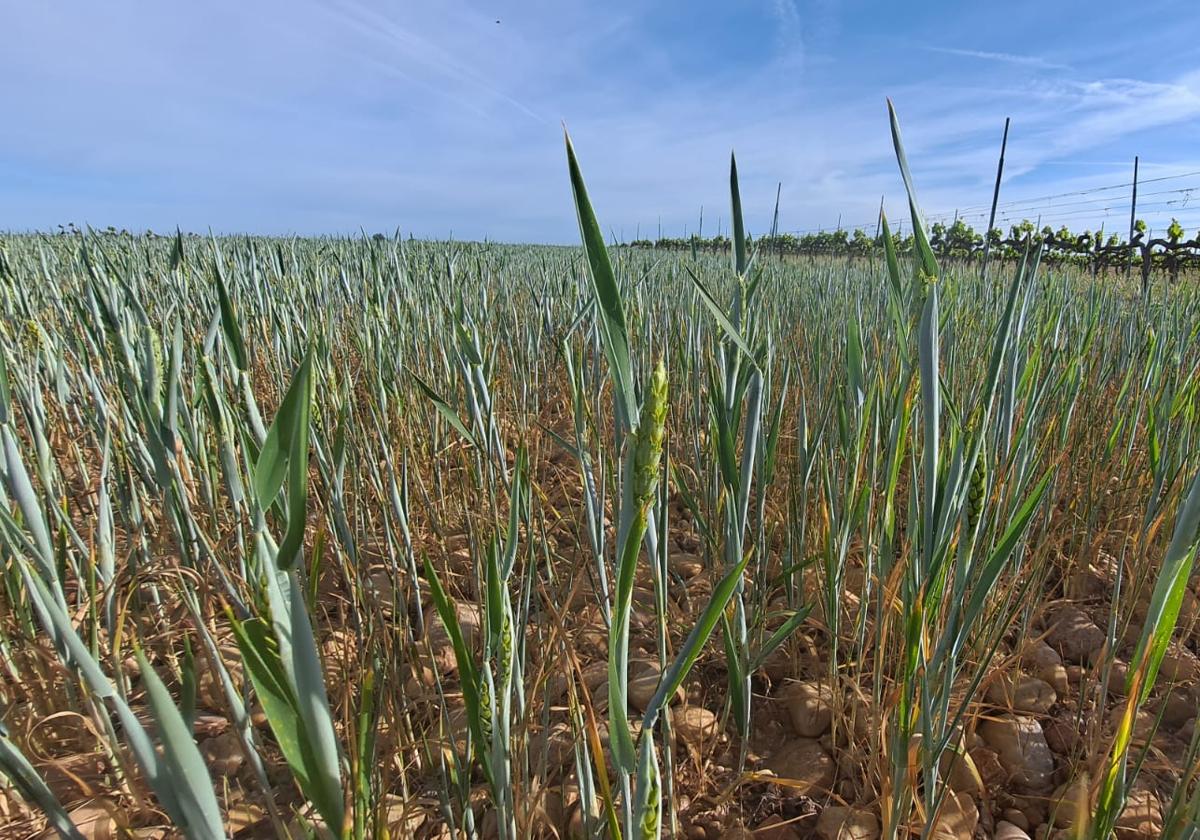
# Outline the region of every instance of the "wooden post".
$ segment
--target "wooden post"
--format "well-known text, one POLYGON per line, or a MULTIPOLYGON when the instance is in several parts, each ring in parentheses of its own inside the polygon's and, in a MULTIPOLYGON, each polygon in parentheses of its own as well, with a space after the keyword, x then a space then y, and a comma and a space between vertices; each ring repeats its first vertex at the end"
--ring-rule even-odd
POLYGON ((982 260, 981 279, 986 281, 990 247, 990 232, 993 227, 996 213, 1004 163, 1007 139, 1010 123, 1010 118, 1006 118, 992 201, 988 224, 985 233, 985 242, 982 260))
POLYGON ((1139 158, 1135 155, 1131 203, 1130 225, 1129 234, 1129 258, 1127 264, 1127 277, 1131 274, 1134 248, 1133 243, 1136 221, 1136 210, 1137 190, 1139 158))
POLYGON ((780 181, 777 184, 777 192, 771 231, 771 235, 775 242, 776 256, 778 262, 781 259, 782 251, 778 233, 779 207, 781 195, 781 189, 782 185, 780 181))

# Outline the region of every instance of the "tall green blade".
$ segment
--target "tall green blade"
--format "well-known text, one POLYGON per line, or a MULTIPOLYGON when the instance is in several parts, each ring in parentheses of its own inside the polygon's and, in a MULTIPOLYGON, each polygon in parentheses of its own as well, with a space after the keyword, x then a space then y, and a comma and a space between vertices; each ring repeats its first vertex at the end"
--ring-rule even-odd
POLYGON ((684 642, 672 664, 665 673, 647 709, 644 726, 651 727, 667 701, 683 683, 724 611, 740 580, 749 559, 749 554, 729 570, 714 589, 706 608, 684 642))
POLYGON ((1137 668, 1144 668, 1139 694, 1141 702, 1145 702, 1154 685, 1162 660, 1177 624, 1183 598, 1194 567, 1200 531, 1200 472, 1193 480, 1187 497, 1178 515, 1172 537, 1154 588, 1140 638, 1131 663, 1138 667, 1129 669, 1127 690, 1133 691, 1137 668))
POLYGON ((748 257, 745 231, 735 155, 731 151, 730 164, 730 181, 733 257, 733 266, 736 274, 740 277, 745 275, 748 265, 748 257))
POLYGON ((273 421, 258 457, 254 473, 254 488, 259 505, 265 510, 273 506, 286 479, 288 483, 288 518, 286 532, 277 556, 278 568, 286 570, 292 567, 301 549, 306 521, 309 443, 309 422, 312 382, 312 352, 310 348, 295 372, 288 390, 273 421))
POLYGON ((229 295, 220 261, 220 254, 216 255, 214 266, 214 271, 217 288, 222 329, 225 335, 229 351, 238 370, 244 372, 248 371, 248 360, 243 337, 232 302, 229 295))
POLYGON ((310 790, 311 759, 295 696, 280 657, 278 645, 272 636, 269 623, 260 618, 238 621, 231 616, 231 626, 248 675, 279 747, 303 791, 310 790))
POLYGON ((296 574, 288 575, 290 582, 293 666, 298 711, 303 722, 312 756, 310 795, 322 816, 333 831, 340 833, 344 819, 344 796, 341 784, 341 766, 337 739, 324 682, 323 670, 305 605, 303 591, 296 574))
POLYGON ((889 98, 887 102, 893 143, 895 152, 907 194, 912 220, 914 241, 917 253, 919 267, 926 278, 931 280, 938 278, 938 266, 928 240, 924 221, 918 203, 901 137, 898 119, 892 102, 889 98))
POLYGON ((40 808, 46 815, 51 825, 64 840, 84 840, 83 836, 75 826, 58 799, 19 749, 10 740, 7 730, 0 723, 0 772, 7 776, 14 787, 24 799, 40 808))
POLYGON ((191 731, 166 687, 145 658, 139 648, 136 655, 149 702, 157 725, 164 761, 181 810, 186 822, 179 826, 190 840, 219 840, 225 836, 221 813, 205 763, 193 739, 191 731))
POLYGON ((627 324, 621 295, 599 225, 591 204, 570 137, 564 131, 570 177, 583 246, 587 257, 603 347, 614 383, 616 402, 623 414, 623 421, 627 428, 635 422, 638 414, 627 324))

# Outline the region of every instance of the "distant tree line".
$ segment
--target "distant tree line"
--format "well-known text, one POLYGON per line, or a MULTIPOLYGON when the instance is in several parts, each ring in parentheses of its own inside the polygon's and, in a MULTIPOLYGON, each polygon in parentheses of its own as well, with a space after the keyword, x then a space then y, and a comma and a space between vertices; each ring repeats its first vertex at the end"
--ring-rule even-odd
MULTIPOLYGON (((1042 245, 1044 260, 1076 263, 1100 271, 1111 269, 1126 270, 1131 264, 1139 266, 1144 282, 1155 268, 1165 270, 1174 279, 1182 269, 1200 268, 1200 231, 1188 240, 1179 222, 1174 219, 1163 237, 1148 237, 1145 221, 1137 220, 1132 241, 1127 241, 1116 233, 1105 236, 1102 231, 1076 233, 1063 226, 1056 230, 1047 225, 1038 231, 1034 223, 1026 220, 1011 226, 1007 234, 998 227, 989 231, 989 259, 1016 259, 1031 245, 1042 245)), ((882 234, 870 235, 861 229, 799 234, 786 233, 759 237, 754 243, 761 254, 812 255, 837 254, 866 257, 883 248, 882 234)), ((960 219, 949 226, 936 222, 929 230, 930 242, 936 254, 944 260, 974 261, 982 258, 985 248, 985 237, 960 219)), ((639 239, 629 243, 629 247, 724 252, 730 248, 730 239, 723 235, 706 238, 694 236, 682 238, 639 239)), ((897 253, 912 253, 913 234, 892 233, 897 253)))

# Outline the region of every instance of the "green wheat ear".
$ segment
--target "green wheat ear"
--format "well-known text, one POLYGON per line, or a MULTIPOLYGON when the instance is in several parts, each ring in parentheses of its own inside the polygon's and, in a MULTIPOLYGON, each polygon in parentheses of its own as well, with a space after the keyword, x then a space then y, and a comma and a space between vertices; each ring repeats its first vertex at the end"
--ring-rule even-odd
POLYGON ((661 835, 662 808, 661 785, 661 774, 659 768, 652 734, 644 729, 641 738, 637 784, 640 798, 638 805, 640 816, 638 820, 638 840, 657 840, 661 835))
MULTIPOLYGON (((980 518, 988 480, 988 473, 986 447, 981 447, 972 469, 968 487, 967 510, 968 531, 973 532, 980 518)), ((968 441, 974 441, 977 434, 981 434, 979 420, 980 413, 977 408, 967 425, 968 441)))
POLYGON ((641 410, 638 427, 635 436, 634 472, 633 476, 635 501, 639 508, 647 508, 652 502, 662 453, 667 409, 667 377, 664 363, 660 360, 654 369, 641 410))

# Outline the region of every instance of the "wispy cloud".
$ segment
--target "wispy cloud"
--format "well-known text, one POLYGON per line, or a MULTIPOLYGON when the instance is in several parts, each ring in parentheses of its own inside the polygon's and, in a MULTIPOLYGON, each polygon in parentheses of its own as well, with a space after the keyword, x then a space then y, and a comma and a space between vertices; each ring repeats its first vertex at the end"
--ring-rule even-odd
MULTIPOLYGON (((530 0, 494 13, 461 0, 399 11, 382 0, 215 0, 202 7, 146 7, 135 0, 115 0, 103 7, 67 10, 27 3, 8 16, 9 46, 0 55, 0 97, 5 103, 6 131, 0 133, 0 228, 48 227, 69 221, 138 228, 317 233, 402 229, 419 235, 571 242, 577 237, 558 120, 568 123, 604 225, 627 236, 662 227, 673 235, 695 227, 703 206, 706 232, 728 224, 726 167, 730 148, 736 148, 749 225, 759 233, 769 227, 777 182, 783 182, 781 225, 790 230, 872 222, 883 193, 891 216, 905 215, 886 124, 885 94, 897 102, 920 195, 930 218, 988 200, 1004 116, 1014 119, 1003 197, 1038 196, 1127 178, 1128 165, 1107 165, 1141 153, 1144 166, 1175 172, 1197 157, 1190 141, 1200 127, 1200 63, 1132 68, 1059 51, 1052 38, 1026 40, 1029 56, 959 50, 952 75, 926 52, 894 49, 897 30, 907 44, 931 41, 921 26, 945 27, 934 12, 925 25, 888 10, 851 26, 834 0, 766 0, 738 7, 670 0, 660 6, 620 0, 601 8, 583 0, 530 0), (1061 56, 1076 69, 1026 73, 1060 67, 1041 55, 1061 56)), ((996 44, 1018 42, 1001 24, 993 34, 996 44)))
POLYGON ((958 48, 927 46, 926 50, 947 55, 991 61, 1044 70, 1065 70, 1070 69, 1069 65, 1052 61, 1039 56, 1015 54, 1010 53, 958 48))
MULTIPOLYGON (((341 0, 330 7, 339 23, 350 28, 358 37, 377 44, 382 54, 390 56, 391 60, 366 57, 384 72, 393 72, 408 78, 414 78, 405 69, 414 66, 463 89, 465 96, 502 101, 526 116, 546 124, 553 122, 498 86, 486 76, 471 66, 469 54, 457 58, 451 49, 441 46, 429 37, 407 27, 382 10, 377 11, 355 0, 341 0)), ((477 28, 484 17, 478 13, 474 22, 477 28)), ((418 78, 427 74, 415 73, 418 78)))

